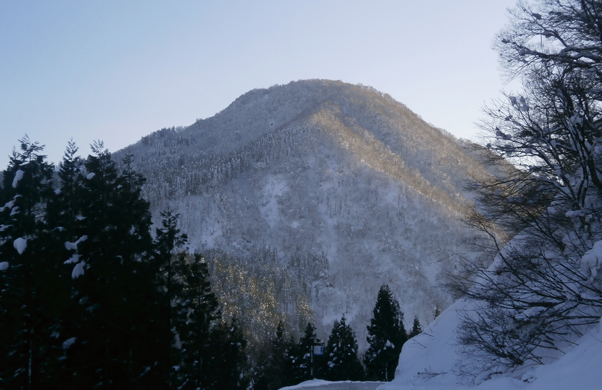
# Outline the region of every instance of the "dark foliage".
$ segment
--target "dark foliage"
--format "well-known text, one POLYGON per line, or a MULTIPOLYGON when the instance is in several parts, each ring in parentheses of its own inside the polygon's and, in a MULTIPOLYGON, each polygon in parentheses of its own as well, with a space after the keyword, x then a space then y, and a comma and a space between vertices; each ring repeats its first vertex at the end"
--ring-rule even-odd
POLYGON ((324 368, 325 372, 325 378, 334 381, 341 381, 348 380, 359 381, 364 378, 364 370, 357 356, 358 348, 355 334, 350 326, 346 322, 344 315, 339 322, 335 320, 332 331, 325 349, 326 364, 324 368))
POLYGON ((364 364, 366 371, 367 378, 371 380, 390 381, 394 379, 395 372, 402 347, 407 339, 407 335, 403 325, 403 314, 400 310, 398 301, 393 297, 392 293, 387 285, 383 285, 379 291, 376 303, 373 312, 373 317, 370 321, 370 325, 367 327, 369 335, 367 339, 369 347, 364 356, 364 364))

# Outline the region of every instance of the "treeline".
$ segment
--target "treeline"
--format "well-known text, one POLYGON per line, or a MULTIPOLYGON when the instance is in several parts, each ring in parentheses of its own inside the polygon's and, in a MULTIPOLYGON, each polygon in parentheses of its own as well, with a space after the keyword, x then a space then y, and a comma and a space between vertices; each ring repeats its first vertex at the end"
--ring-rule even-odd
MULTIPOLYGON (((403 326, 403 315, 388 286, 381 287, 368 333, 370 346, 360 364, 355 334, 344 317, 335 322, 326 346, 316 335, 314 326, 309 322, 299 342, 295 343, 289 321, 280 321, 277 329, 261 331, 263 340, 244 333, 254 332, 255 324, 247 330, 238 317, 247 315, 221 306, 210 282, 209 265, 203 256, 186 252, 187 237, 178 229, 178 216, 170 211, 163 212, 161 224, 153 232, 148 202, 142 198, 141 189, 145 179, 131 168, 131 156, 126 156, 120 169, 100 142, 93 145, 93 154, 84 159, 76 156, 77 147, 70 143, 58 168, 47 162, 41 146, 26 137, 20 140, 20 150, 13 153, 0 190, 0 279, 0 384, 3 389, 80 388, 274 389, 313 378, 336 380, 392 380, 401 348, 408 336, 403 326), (314 354, 314 347, 325 347, 322 354, 314 354), (253 351, 247 350, 249 336, 253 341, 253 351)), ((241 274, 242 279, 218 280, 222 284, 230 284, 231 293, 252 294, 264 281, 250 281, 241 274)), ((309 267, 308 258, 300 257, 292 260, 298 268, 309 267)), ((238 275, 220 270, 220 264, 215 261, 211 268, 222 275, 238 275)), ((412 335, 419 332, 419 323, 416 319, 412 335)))
POLYGON ((402 346, 408 339, 422 332, 418 319, 414 319, 413 328, 408 335, 403 324, 403 314, 388 285, 383 285, 379 291, 368 330, 369 335, 367 339, 369 346, 361 361, 358 355, 358 346, 354 332, 344 316, 339 320, 335 320, 327 343, 323 342, 316 333, 316 328, 312 323, 308 323, 300 340, 296 344, 292 337, 287 338, 285 328, 282 323, 278 325, 275 336, 263 350, 254 374, 254 389, 264 389, 273 390, 292 385, 315 378, 333 381, 343 381, 350 380, 391 381, 394 376, 402 346))

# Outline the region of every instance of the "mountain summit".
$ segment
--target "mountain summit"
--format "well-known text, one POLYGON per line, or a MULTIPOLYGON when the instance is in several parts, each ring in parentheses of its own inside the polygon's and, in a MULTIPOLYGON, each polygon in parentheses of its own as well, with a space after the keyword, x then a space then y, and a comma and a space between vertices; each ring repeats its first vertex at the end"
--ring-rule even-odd
MULTIPOLYGON (((136 167, 148 180, 144 190, 157 216, 160 211, 169 208, 180 214, 182 228, 189 235, 191 244, 204 253, 221 253, 220 267, 213 265, 217 273, 235 256, 238 265, 243 264, 248 279, 262 280, 259 289, 272 297, 283 311, 294 317, 305 307, 306 317, 297 317, 299 324, 313 315, 319 330, 329 330, 334 320, 345 313, 362 343, 377 293, 381 285, 388 284, 400 303, 407 326, 416 314, 423 323, 433 319, 436 310, 451 305, 452 297, 441 288, 443 272, 454 272, 460 257, 479 256, 466 249, 465 241, 477 239, 476 233, 465 228, 461 221, 471 201, 466 185, 471 178, 489 175, 477 152, 470 144, 428 124, 402 104, 370 87, 325 80, 307 80, 247 92, 218 114, 184 128, 161 129, 116 154, 134 154, 136 167), (274 273, 285 273, 288 277, 282 278, 274 273)), ((231 304, 239 309, 243 302, 231 304)))

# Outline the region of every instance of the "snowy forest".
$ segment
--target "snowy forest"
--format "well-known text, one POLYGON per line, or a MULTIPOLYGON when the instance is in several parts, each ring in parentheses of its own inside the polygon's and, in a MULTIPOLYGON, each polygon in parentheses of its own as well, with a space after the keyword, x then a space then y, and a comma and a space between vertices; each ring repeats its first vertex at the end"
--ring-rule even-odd
MULTIPOLYGON (((149 204, 141 195, 144 178, 131 169, 131 156, 126 156, 120 169, 100 141, 93 145, 93 154, 84 159, 77 156, 77 147, 70 143, 60 164, 56 167, 45 160, 42 146, 24 137, 3 174, 0 215, 0 312, 0 383, 4 389, 73 388, 275 389, 318 376, 334 380, 363 379, 385 380, 392 377, 401 348, 408 336, 403 325, 403 315, 388 286, 381 286, 373 312, 374 317, 368 330, 370 346, 361 363, 355 334, 344 318, 335 320, 327 343, 320 341, 311 322, 306 323, 304 335, 297 342, 287 323, 280 322, 260 339, 238 322, 236 315, 244 317, 245 312, 221 316, 228 308, 220 303, 212 289, 209 273, 220 265, 210 266, 202 255, 187 250, 187 237, 178 227, 178 215, 169 210, 161 213, 162 220, 153 233, 149 204), (313 355, 315 346, 323 347, 324 353, 313 355)), ((225 276, 218 281, 236 294, 236 286, 249 284, 250 280, 234 280, 225 276)), ((256 305, 270 305, 269 301, 257 300, 256 305)), ((416 318, 413 332, 417 333, 420 326, 416 318)))
POLYGON ((132 153, 132 165, 148 179, 143 188, 143 196, 151 201, 152 220, 159 221, 161 211, 168 208, 181 215, 181 229, 188 234, 190 245, 203 253, 209 261, 218 297, 228 303, 227 316, 246 312, 244 322, 258 339, 264 339, 282 319, 300 337, 308 321, 315 323, 317 333, 325 340, 334 322, 344 314, 357 333, 359 350, 364 352, 373 299, 382 285, 389 285, 406 316, 404 325, 409 328, 414 317, 427 324, 454 299, 443 287, 447 272, 462 272, 461 259, 465 258, 489 264, 494 254, 467 246, 468 242, 482 240, 487 236, 466 226, 462 221, 468 214, 473 190, 464 186, 473 177, 487 177, 487 149, 458 139, 428 124, 402 104, 372 88, 325 80, 307 80, 247 92, 216 116, 183 128, 165 128, 142 138, 139 142, 115 153, 119 158, 132 153), (239 280, 236 292, 224 287, 221 280, 239 280), (269 304, 257 306, 258 299, 269 304))
POLYGON ((68 144, 62 161, 55 166, 46 160, 41 144, 21 137, 2 178, 0 193, 0 387, 8 389, 63 388, 277 389, 312 379, 392 382, 381 387, 392 390, 413 386, 454 388, 460 383, 487 389, 488 383, 506 383, 508 388, 547 388, 537 380, 537 368, 561 360, 600 325, 602 310, 602 85, 602 2, 595 0, 537 0, 519 3, 510 13, 510 22, 494 41, 506 76, 520 82, 521 88, 485 106, 482 145, 460 140, 430 125, 389 96, 368 87, 324 80, 307 80, 250 91, 215 116, 182 128, 162 128, 113 155, 97 140, 89 157, 80 157, 75 143, 68 144))

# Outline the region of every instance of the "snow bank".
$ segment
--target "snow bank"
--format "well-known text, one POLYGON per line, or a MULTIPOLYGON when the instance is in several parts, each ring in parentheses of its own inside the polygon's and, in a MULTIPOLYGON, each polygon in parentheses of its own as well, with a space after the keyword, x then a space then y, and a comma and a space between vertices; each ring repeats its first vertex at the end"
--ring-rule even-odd
POLYGON ((494 377, 475 386, 465 384, 458 370, 458 361, 467 358, 460 355, 460 348, 455 339, 459 318, 459 311, 470 308, 470 303, 464 300, 460 300, 447 309, 426 328, 425 332, 408 341, 402 349, 394 381, 380 386, 379 390, 505 390, 564 390, 569 389, 592 390, 601 388, 602 380, 602 325, 598 324, 577 341, 577 345, 562 355, 553 363, 522 369, 506 376, 494 377))
POLYGON ((307 389, 320 390, 318 389, 327 390, 375 390, 378 386, 382 385, 382 382, 359 382, 345 381, 333 382, 322 380, 314 379, 299 384, 294 386, 285 387, 280 390, 295 390, 307 389))

